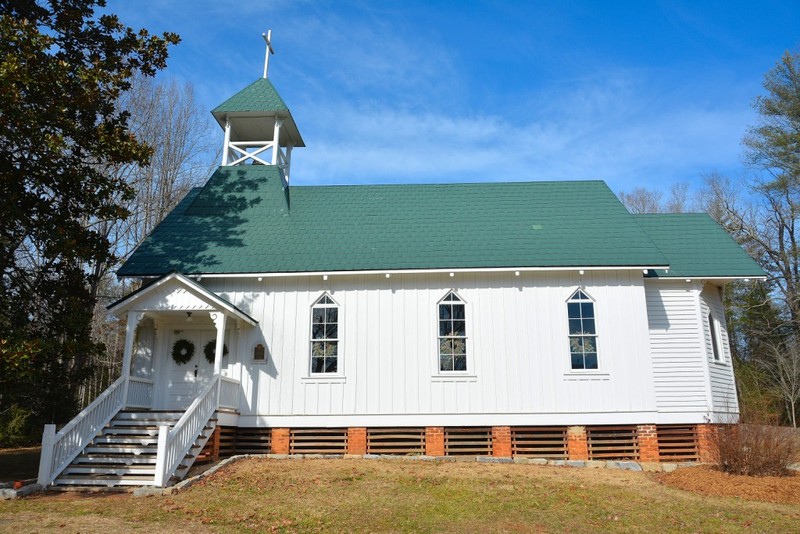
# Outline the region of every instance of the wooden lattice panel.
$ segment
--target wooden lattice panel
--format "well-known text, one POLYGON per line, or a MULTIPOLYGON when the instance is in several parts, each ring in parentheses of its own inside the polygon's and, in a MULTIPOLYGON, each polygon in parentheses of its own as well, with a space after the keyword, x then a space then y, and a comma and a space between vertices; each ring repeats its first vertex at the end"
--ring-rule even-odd
POLYGON ((402 428, 369 428, 367 431, 367 454, 399 454, 403 455, 412 454, 425 454, 425 428, 421 427, 406 427, 402 428))
POLYGON ((219 453, 220 457, 225 458, 232 456, 236 454, 236 436, 238 431, 238 427, 220 426, 220 438, 219 453))
POLYGON ((511 431, 512 441, 512 455, 523 457, 552 458, 564 459, 568 457, 567 427, 513 427, 511 431))
POLYGON ((267 454, 271 452, 271 428, 243 427, 239 427, 235 437, 235 448, 236 454, 267 454))
POLYGON ((345 454, 347 451, 347 428, 313 428, 309 429, 290 429, 290 454, 345 454))
POLYGON ((589 460, 639 460, 638 434, 636 426, 599 426, 587 428, 587 437, 589 456, 589 460))
POLYGON ((657 425, 656 429, 658 441, 659 457, 660 461, 697 461, 699 458, 698 434, 696 425, 657 425))
POLYGON ((466 427, 460 428, 450 427, 445 429, 445 455, 449 456, 460 455, 467 455, 488 456, 492 455, 492 432, 490 427, 466 427))

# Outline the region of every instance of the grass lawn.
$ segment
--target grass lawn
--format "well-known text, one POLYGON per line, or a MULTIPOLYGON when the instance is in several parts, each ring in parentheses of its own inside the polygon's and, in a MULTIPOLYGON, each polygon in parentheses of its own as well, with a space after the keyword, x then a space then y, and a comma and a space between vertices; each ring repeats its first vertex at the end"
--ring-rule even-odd
POLYGON ((13 501, 0 501, 0 532, 47 532, 58 530, 77 532, 157 531, 161 532, 368 531, 476 532, 497 531, 528 532, 625 532, 629 531, 666 532, 796 532, 800 523, 800 510, 797 506, 748 501, 736 498, 703 496, 661 485, 655 475, 602 469, 574 469, 515 464, 446 463, 391 460, 336 459, 275 460, 253 459, 235 463, 177 495, 135 498, 128 494, 51 494, 13 501))

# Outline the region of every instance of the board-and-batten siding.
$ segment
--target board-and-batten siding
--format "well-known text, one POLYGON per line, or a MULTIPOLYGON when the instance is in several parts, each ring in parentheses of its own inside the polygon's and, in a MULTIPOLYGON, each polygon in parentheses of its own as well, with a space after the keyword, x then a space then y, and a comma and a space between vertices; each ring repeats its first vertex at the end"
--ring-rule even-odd
POLYGON ((719 289, 715 286, 706 283, 700 295, 700 305, 702 313, 703 336, 705 353, 709 368, 710 383, 713 407, 713 411, 719 414, 738 414, 738 402, 733 371, 724 307, 719 289), (721 353, 721 361, 714 361, 711 337, 712 331, 708 319, 709 310, 715 318, 719 327, 719 349, 721 353))
POLYGON ((481 273, 433 274, 332 276, 327 282, 318 277, 208 280, 208 286, 258 320, 259 327, 240 329, 241 348, 225 370, 243 381, 242 417, 259 424, 306 424, 385 425, 442 424, 440 415, 453 424, 552 424, 606 422, 646 422, 656 410, 649 350, 643 278, 636 271, 588 272, 582 277, 575 273, 481 273), (600 367, 599 373, 572 373, 569 368, 566 301, 580 285, 595 301, 600 367), (437 304, 452 288, 466 303, 468 369, 467 376, 442 376, 438 371, 437 304), (310 307, 326 291, 339 306, 339 377, 310 377, 309 369, 310 307), (252 363, 252 346, 263 342, 269 351, 267 364, 252 363))
POLYGON ((708 391, 706 373, 706 356, 697 303, 697 289, 684 281, 656 280, 646 280, 645 286, 655 391, 656 402, 660 412, 706 412, 708 408, 708 391))

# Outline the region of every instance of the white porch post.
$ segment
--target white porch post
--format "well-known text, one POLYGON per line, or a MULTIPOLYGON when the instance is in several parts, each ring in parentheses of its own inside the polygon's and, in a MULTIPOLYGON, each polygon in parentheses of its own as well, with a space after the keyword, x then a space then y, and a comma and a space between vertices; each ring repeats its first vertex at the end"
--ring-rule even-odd
POLYGON ((221 166, 227 166, 229 157, 230 147, 230 137, 231 131, 230 122, 226 119, 224 135, 224 143, 221 166))
POLYGON ((133 348, 137 328, 139 323, 144 318, 144 313, 137 311, 129 311, 127 316, 125 344, 122 363, 121 375, 124 379, 123 392, 123 408, 127 405, 130 371, 133 348))
POLYGON ((56 424, 45 424, 43 433, 38 476, 38 484, 45 486, 49 485, 52 481, 52 469, 53 449, 55 440, 56 428, 56 424))
POLYGON ((279 136, 280 138, 280 131, 282 126, 283 120, 276 117, 274 129, 273 140, 273 146, 272 165, 278 165, 278 157, 280 149, 279 136))

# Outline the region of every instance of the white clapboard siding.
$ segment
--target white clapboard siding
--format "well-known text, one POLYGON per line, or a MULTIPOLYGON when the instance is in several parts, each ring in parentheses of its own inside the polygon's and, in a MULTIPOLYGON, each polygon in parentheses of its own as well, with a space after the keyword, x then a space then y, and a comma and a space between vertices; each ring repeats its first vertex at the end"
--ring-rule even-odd
POLYGON ((700 295, 700 304, 702 312, 702 318, 704 346, 709 369, 711 391, 713 403, 713 411, 722 414, 733 414, 738 413, 738 402, 735 385, 729 340, 727 332, 726 321, 722 299, 718 287, 706 283, 700 295), (707 318, 709 309, 719 324, 719 349, 721 353, 721 361, 714 361, 711 338, 712 332, 707 318))
POLYGON ((693 284, 679 281, 653 279, 645 282, 650 340, 656 401, 660 412, 702 412, 708 410, 708 392, 705 366, 707 362, 697 303, 697 292, 693 284))
POLYGON ((586 414, 619 414, 609 422, 647 420, 643 414, 656 412, 654 385, 649 346, 644 284, 640 271, 587 271, 585 275, 563 272, 515 273, 395 274, 388 278, 379 274, 302 277, 203 279, 203 283, 259 321, 258 327, 238 330, 238 353, 231 357, 230 373, 243 382, 242 416, 257 424, 275 424, 279 421, 358 425, 359 415, 366 424, 431 424, 432 416, 459 415, 460 424, 481 423, 489 415, 498 423, 504 415, 537 424, 566 422, 564 414, 576 415, 575 420, 587 420, 586 414), (600 367, 597 373, 572 373, 569 368, 566 301, 580 285, 595 301, 600 367), (465 375, 443 375, 438 372, 437 347, 437 303, 452 289, 466 302, 468 370, 465 375), (339 368, 337 376, 311 377, 309 371, 310 308, 325 291, 339 306, 339 368), (252 363, 252 350, 257 342, 267 346, 268 362, 252 363))

